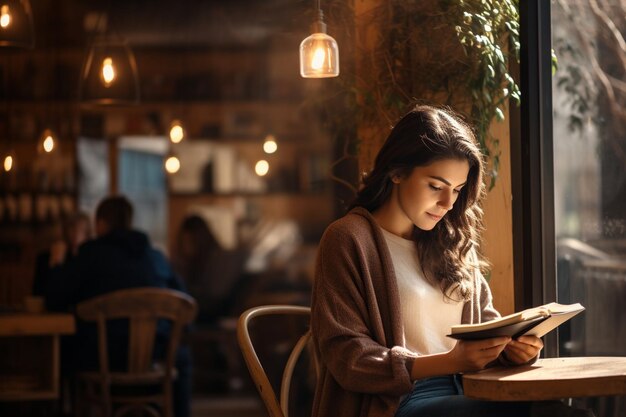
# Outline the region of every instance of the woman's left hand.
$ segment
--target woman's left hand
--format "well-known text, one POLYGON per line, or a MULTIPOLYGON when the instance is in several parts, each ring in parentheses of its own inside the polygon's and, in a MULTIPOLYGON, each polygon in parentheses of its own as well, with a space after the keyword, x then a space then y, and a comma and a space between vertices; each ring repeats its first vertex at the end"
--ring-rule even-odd
POLYGON ((505 348, 503 353, 505 354, 507 359, 516 364, 523 364, 529 361, 538 355, 543 347, 543 343, 541 339, 535 336, 523 336, 510 341, 505 348))

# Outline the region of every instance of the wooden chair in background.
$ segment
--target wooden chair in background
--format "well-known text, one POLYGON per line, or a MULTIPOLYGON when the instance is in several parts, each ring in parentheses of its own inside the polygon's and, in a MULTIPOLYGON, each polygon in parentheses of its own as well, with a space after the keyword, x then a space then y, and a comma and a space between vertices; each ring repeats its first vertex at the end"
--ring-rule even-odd
MULTIPOLYGON (((250 308, 240 316, 237 326, 237 333, 239 345, 250 374, 262 399, 270 417, 288 417, 292 378, 299 359, 311 340, 311 333, 308 327, 310 320, 310 307, 283 305, 270 305, 250 308), (253 341, 254 337, 251 337, 251 328, 264 316, 282 317, 283 322, 266 326, 264 333, 271 327, 272 333, 292 333, 290 327, 294 328, 283 319, 288 318, 299 319, 306 322, 306 329, 290 339, 296 344, 286 342, 272 335, 264 338, 263 342, 265 346, 253 341), (269 350, 288 353, 288 357, 284 366, 280 383, 279 398, 276 394, 270 379, 269 370, 262 365, 259 356, 263 356, 262 351, 267 352, 269 350)), ((310 354, 309 358, 317 376, 317 365, 314 354, 310 354)), ((302 330, 302 326, 298 327, 302 330)))
POLYGON ((185 325, 189 324, 196 316, 197 308, 195 300, 186 294, 175 290, 145 287, 122 290, 96 297, 83 302, 77 306, 77 316, 84 321, 95 321, 97 326, 99 371, 80 373, 77 377, 77 415, 81 416, 87 404, 98 405, 105 417, 122 416, 133 410, 142 410, 153 416, 172 417, 172 383, 176 376, 174 365, 176 354, 185 325), (129 339, 127 372, 110 371, 107 347, 107 322, 115 319, 128 319, 129 339), (165 354, 165 363, 154 364, 153 353, 158 321, 163 319, 171 322, 169 342, 165 354), (112 388, 130 389, 134 387, 157 387, 156 393, 128 395, 122 393, 112 392, 112 388), (160 414, 154 406, 159 406, 160 414))

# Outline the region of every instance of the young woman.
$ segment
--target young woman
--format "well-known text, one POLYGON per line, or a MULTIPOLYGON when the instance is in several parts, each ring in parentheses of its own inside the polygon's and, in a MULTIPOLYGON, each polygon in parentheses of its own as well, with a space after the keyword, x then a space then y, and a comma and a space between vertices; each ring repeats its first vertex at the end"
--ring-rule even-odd
MULTIPOLYGON (((490 290, 480 271, 486 265, 478 253, 482 212, 479 203, 485 192, 483 181, 484 162, 471 129, 450 111, 423 105, 416 107, 399 121, 378 153, 373 171, 367 176, 349 213, 328 227, 320 243, 312 300, 312 331, 321 367, 313 410, 313 417, 332 416, 427 416, 517 416, 542 415, 531 411, 531 403, 477 402, 464 397, 459 373, 483 369, 492 364, 517 365, 536 360, 543 345, 538 337, 521 337, 516 340, 503 337, 477 341, 456 341, 446 336, 453 324, 486 322, 500 315, 493 307, 490 290)), ((548 415, 555 416, 562 403, 552 403, 548 415)))

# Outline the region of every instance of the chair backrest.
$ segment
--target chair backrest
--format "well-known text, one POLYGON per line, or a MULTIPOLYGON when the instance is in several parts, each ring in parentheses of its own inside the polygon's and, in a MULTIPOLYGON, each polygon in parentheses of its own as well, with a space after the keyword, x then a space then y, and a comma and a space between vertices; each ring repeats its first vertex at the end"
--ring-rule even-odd
MULTIPOLYGON (((289 408, 289 397, 291 382, 295 367, 301 354, 311 339, 310 329, 300 336, 291 351, 283 370, 280 389, 280 400, 276 395, 268 376, 258 357, 250 335, 250 327, 254 319, 263 316, 305 316, 308 322, 310 318, 310 307, 283 305, 269 305, 251 308, 244 312, 238 320, 237 329, 238 342, 250 374, 263 401, 270 417, 287 417, 289 408)), ((317 365, 314 355, 311 355, 316 374, 318 372, 317 365)))
POLYGON ((128 351, 128 373, 140 373, 149 371, 152 366, 153 354, 158 322, 164 319, 170 321, 169 341, 165 354, 165 369, 166 375, 171 377, 176 351, 185 325, 189 324, 195 317, 197 310, 197 305, 194 299, 186 294, 176 290, 148 287, 142 287, 116 291, 92 298, 81 303, 77 307, 77 316, 84 321, 96 321, 98 336, 98 355, 101 373, 109 373, 109 369, 107 349, 107 321, 117 319, 128 319, 129 342, 128 351))

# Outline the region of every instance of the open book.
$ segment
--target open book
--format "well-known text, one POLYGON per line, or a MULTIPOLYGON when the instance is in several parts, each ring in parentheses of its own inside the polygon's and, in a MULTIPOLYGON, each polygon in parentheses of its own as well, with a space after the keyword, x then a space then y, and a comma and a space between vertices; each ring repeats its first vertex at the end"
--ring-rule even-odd
POLYGON ((451 332, 448 336, 456 339, 467 340, 474 340, 483 339, 501 336, 508 336, 515 338, 524 335, 532 335, 541 337, 579 313, 585 309, 580 303, 567 305, 559 304, 554 302, 528 309, 487 322, 475 324, 471 324, 455 325, 451 327, 451 332))

